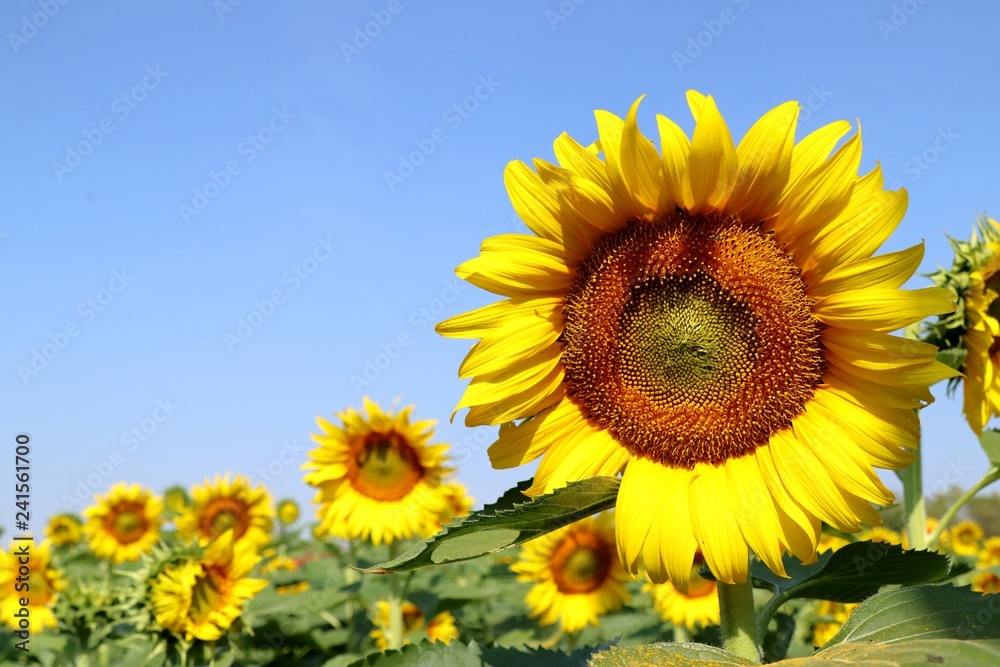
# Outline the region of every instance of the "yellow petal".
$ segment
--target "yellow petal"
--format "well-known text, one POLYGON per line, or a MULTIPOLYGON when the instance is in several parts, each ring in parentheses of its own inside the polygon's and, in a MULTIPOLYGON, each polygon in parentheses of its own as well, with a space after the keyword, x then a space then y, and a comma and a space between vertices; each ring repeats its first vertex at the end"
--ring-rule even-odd
POLYGON ((770 111, 762 117, 750 128, 737 147, 738 165, 736 184, 727 204, 728 212, 741 214, 744 218, 762 220, 771 217, 776 211, 781 194, 789 178, 798 108, 797 102, 786 102, 770 111))
POLYGON ((826 324, 849 329, 868 329, 892 331, 933 315, 953 312, 955 308, 954 295, 945 288, 929 287, 916 290, 908 290, 877 288, 856 290, 831 295, 821 299, 814 304, 813 313, 815 317, 826 324))
POLYGON ((727 475, 730 506, 744 539, 754 551, 772 571, 782 576, 787 576, 782 559, 783 530, 779 521, 773 498, 764 480, 755 456, 749 455, 728 460, 724 465, 727 475))
POLYGON ((627 185, 634 196, 648 209, 655 211, 660 200, 663 181, 661 174, 661 157, 650 141, 640 133, 637 122, 637 111, 640 103, 645 96, 643 95, 634 102, 626 118, 623 129, 621 144, 621 168, 627 185))
POLYGON ((689 212, 694 215, 702 215, 724 208, 735 185, 738 164, 735 146, 724 120, 718 110, 712 97, 708 95, 701 109, 693 135, 688 161, 687 176, 693 199, 693 206, 689 212))
POLYGON ((899 288, 912 276, 919 266, 924 256, 924 243, 919 244, 907 249, 878 256, 859 259, 836 266, 818 278, 816 282, 809 282, 809 293, 811 297, 819 297, 841 292, 871 287, 884 288, 899 288))
MULTIPOLYGON (((729 484, 724 466, 700 463, 695 466, 689 490, 691 521, 695 536, 706 563, 719 581, 726 583, 742 583, 746 581, 749 563, 749 554, 746 542, 741 532, 731 505, 729 484)), ((706 104, 702 117, 708 112, 706 104)))
POLYGON ((613 190, 622 203, 626 213, 630 217, 643 217, 651 210, 631 191, 623 169, 621 151, 622 145, 622 137, 624 130, 624 121, 617 116, 607 111, 597 110, 595 114, 601 146, 606 163, 608 176, 613 190))
POLYGON ((564 399, 555 405, 518 424, 508 423, 501 425, 497 441, 490 446, 488 453, 492 466, 497 469, 505 469, 519 466, 532 461, 543 454, 560 439, 573 437, 579 429, 583 428, 585 421, 577 406, 569 400, 564 399))
POLYGON ((669 210, 668 203, 688 209, 693 205, 693 198, 690 191, 690 185, 686 178, 687 165, 690 149, 690 141, 684 132, 670 119, 661 115, 656 116, 662 149, 663 199, 658 206, 658 210, 665 212, 669 210))

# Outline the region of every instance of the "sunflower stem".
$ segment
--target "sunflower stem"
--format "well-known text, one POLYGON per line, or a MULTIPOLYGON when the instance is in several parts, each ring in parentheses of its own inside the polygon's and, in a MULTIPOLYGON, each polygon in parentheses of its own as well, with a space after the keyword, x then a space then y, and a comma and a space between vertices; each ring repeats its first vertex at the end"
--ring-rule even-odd
MULTIPOLYGON (((386 637, 389 650, 398 649, 403 645, 404 632, 402 606, 401 583, 398 574, 389 574, 389 620, 386 637)), ((398 545, 395 541, 389 544, 389 560, 394 560, 398 554, 398 545)))
POLYGON ((926 516, 925 502, 922 485, 922 448, 918 442, 916 457, 912 463, 898 475, 903 483, 904 509, 910 549, 923 550, 927 549, 926 516))
POLYGON ((718 590, 720 608, 722 637, 724 648, 731 653, 755 664, 760 664, 761 658, 759 644, 756 634, 752 583, 748 580, 744 583, 726 584, 719 581, 718 590))
POLYGON ((1000 479, 1000 465, 994 465, 978 482, 969 489, 959 498, 955 502, 944 514, 931 534, 928 539, 928 544, 930 548, 936 547, 943 531, 952 520, 961 508, 966 504, 981 490, 990 484, 1000 479))
POLYGON ((685 626, 681 625, 673 625, 673 641, 676 643, 685 643, 691 640, 690 634, 685 626))

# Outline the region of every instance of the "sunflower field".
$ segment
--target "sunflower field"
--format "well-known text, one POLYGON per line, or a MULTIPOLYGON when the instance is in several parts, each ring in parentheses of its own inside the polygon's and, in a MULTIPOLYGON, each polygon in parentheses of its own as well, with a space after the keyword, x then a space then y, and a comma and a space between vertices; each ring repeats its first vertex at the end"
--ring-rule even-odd
POLYGON ((457 405, 468 426, 499 426, 488 456, 494 468, 515 468, 539 460, 533 476, 497 498, 474 498, 458 480, 453 454, 419 406, 382 406, 368 399, 318 420, 301 481, 315 492, 313 507, 302 507, 243 475, 224 471, 193 486, 154 490, 126 480, 107 486, 82 513, 52 516, 41 540, 12 544, 0 561, 3 664, 79 665, 524 666, 754 665, 1000 665, 1000 538, 961 515, 978 493, 1000 478, 1000 432, 986 428, 1000 410, 1000 224, 984 215, 967 240, 952 240, 955 261, 917 289, 902 289, 923 259, 924 245, 878 254, 908 208, 906 189, 886 187, 880 165, 861 174, 861 129, 839 120, 797 138, 798 102, 785 102, 768 111, 737 141, 711 94, 686 93, 695 128, 689 137, 675 120, 659 114, 653 135, 639 129, 637 99, 624 117, 597 110, 596 143, 580 143, 564 133, 555 138, 552 157, 510 162, 503 177, 511 203, 529 232, 489 237, 456 274, 499 300, 437 323, 439 335, 474 341, 457 373, 467 385, 457 405), (919 417, 935 385, 961 392, 967 426, 979 437, 989 472, 931 517, 922 483, 919 417), (875 470, 895 471, 904 489, 898 500, 875 470), (884 526, 882 509, 894 512, 896 526, 884 526))

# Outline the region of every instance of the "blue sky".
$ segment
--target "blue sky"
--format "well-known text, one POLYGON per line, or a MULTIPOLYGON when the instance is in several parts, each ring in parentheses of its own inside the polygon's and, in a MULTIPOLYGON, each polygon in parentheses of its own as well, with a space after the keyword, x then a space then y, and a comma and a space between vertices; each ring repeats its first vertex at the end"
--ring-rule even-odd
MULTIPOLYGON (((773 105, 795 98, 805 105, 798 135, 839 118, 860 119, 865 133, 863 171, 881 161, 888 183, 910 190, 909 213, 886 250, 927 242, 924 272, 951 261, 944 233, 966 236, 978 213, 999 210, 997 183, 1000 4, 988 2, 946 3, 938 1, 813 3, 725 0, 697 3, 581 1, 436 3, 401 0, 347 3, 299 2, 97 3, 13 0, 0 8, 0 116, 5 132, 0 203, 0 308, 5 314, 0 350, 1 433, 13 451, 15 433, 31 433, 33 525, 121 479, 161 489, 230 470, 268 478, 275 495, 312 498, 299 473, 316 417, 359 404, 362 392, 381 402, 415 403, 417 416, 440 419, 439 438, 455 444, 462 477, 480 501, 489 501, 532 470, 491 471, 486 454, 493 430, 447 423, 464 386, 455 375, 467 344, 437 337, 432 323, 493 300, 490 295, 455 280, 452 268, 475 253, 482 238, 518 228, 501 180, 511 159, 551 158, 551 141, 564 130, 584 143, 595 139, 593 108, 623 113, 645 92, 639 124, 652 134, 657 111, 692 129, 683 92, 692 87, 714 95, 736 138, 773 105)), ((973 483, 987 466, 954 401, 942 400, 924 412, 927 487, 973 483)), ((0 524, 12 526, 13 487, 0 505, 0 524)))

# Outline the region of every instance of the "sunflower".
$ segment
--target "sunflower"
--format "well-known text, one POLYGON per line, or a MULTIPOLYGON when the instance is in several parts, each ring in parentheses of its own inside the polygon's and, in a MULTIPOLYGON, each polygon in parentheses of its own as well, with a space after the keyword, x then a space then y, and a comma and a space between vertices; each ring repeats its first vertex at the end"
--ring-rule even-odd
POLYGON ((437 325, 444 336, 479 339, 460 366, 459 376, 473 378, 457 407, 468 407, 467 425, 500 424, 499 439, 488 450, 495 468, 515 467, 543 455, 528 495, 544 493, 576 479, 625 471, 618 496, 617 544, 621 559, 634 574, 642 558, 652 580, 686 590, 695 552, 700 550, 718 581, 745 582, 751 549, 774 571, 784 575, 783 551, 809 561, 815 554, 821 520, 846 533, 881 522, 870 503, 889 504, 894 499, 872 468, 902 469, 914 459, 919 424, 913 410, 932 401, 928 385, 958 373, 935 360, 935 347, 888 333, 931 315, 955 309, 947 289, 899 290, 921 262, 923 246, 872 257, 904 216, 906 191, 884 191, 880 166, 859 178, 860 132, 833 151, 851 125, 843 121, 827 125, 794 144, 797 103, 783 103, 759 120, 736 147, 712 97, 690 91, 687 98, 696 122, 691 141, 673 121, 658 115, 662 154, 637 129, 637 100, 624 120, 604 111, 596 111, 599 145, 587 150, 564 133, 554 143, 559 166, 540 160, 509 163, 504 177, 514 208, 535 235, 506 234, 485 240, 480 255, 458 267, 457 275, 505 299, 437 325))
POLYGON ((180 485, 173 485, 165 490, 164 495, 164 500, 167 511, 173 516, 179 515, 186 511, 191 505, 191 499, 186 488, 180 485))
POLYGON ((654 608, 663 620, 669 621, 676 627, 685 626, 689 632, 697 628, 720 624, 720 610, 717 594, 717 583, 703 578, 697 573, 701 566, 700 558, 697 553, 690 577, 687 593, 680 592, 671 583, 656 584, 651 582, 644 585, 643 591, 651 592, 654 602, 654 608))
POLYGON ((1000 565, 1000 537, 996 536, 987 539, 983 542, 981 551, 979 553, 977 561, 978 567, 982 568, 986 568, 1000 565))
POLYGON ((982 593, 993 594, 1000 593, 1000 575, 991 571, 987 571, 977 574, 972 581, 972 589, 982 593))
POLYGON ((152 585, 150 597, 156 620, 163 628, 185 636, 188 641, 195 639, 214 641, 222 637, 230 626, 242 613, 243 605, 267 585, 266 580, 246 578, 260 559, 252 542, 246 540, 234 541, 234 531, 230 529, 224 532, 209 545, 202 558, 195 560, 190 559, 164 568, 152 585))
POLYGON ((852 612, 859 605, 855 603, 843 603, 827 601, 821 601, 818 606, 816 614, 830 619, 815 623, 812 630, 813 634, 813 646, 820 647, 824 645, 837 634, 852 612))
POLYGON ((563 630, 570 633, 584 629, 588 624, 597 626, 599 616, 620 609, 631 597, 624 584, 630 577, 615 556, 615 542, 612 512, 585 519, 525 543, 518 559, 511 567, 521 581, 535 583, 525 598, 532 617, 540 617, 541 625, 549 625, 559 621, 563 630))
POLYGON ((337 426, 322 418, 316 419, 324 434, 311 436, 320 446, 309 453, 310 460, 301 467, 310 471, 304 477, 305 481, 318 489, 314 502, 319 505, 317 536, 353 539, 369 539, 376 545, 436 532, 437 518, 448 508, 448 500, 443 490, 442 479, 452 470, 446 466, 447 444, 429 444, 433 434, 433 420, 411 422, 411 405, 394 414, 382 411, 377 404, 365 397, 363 414, 351 408, 338 415, 343 425, 337 426))
POLYGON ((37 544, 29 542, 13 542, 8 550, 0 553, 0 614, 8 627, 15 631, 27 630, 31 634, 41 633, 45 629, 57 628, 57 620, 52 610, 60 592, 66 583, 62 573, 51 565, 50 544, 47 540, 37 544), (25 583, 20 570, 23 564, 19 561, 27 547, 30 571, 25 583), (21 600, 27 598, 27 627, 20 627, 21 617, 15 616, 22 608, 21 600))
POLYGON ((859 536, 859 540, 863 541, 867 540, 873 542, 894 545, 901 545, 903 542, 903 537, 899 532, 880 526, 874 526, 861 532, 859 536))
POLYGON ((951 548, 954 553, 964 556, 975 556, 979 552, 980 542, 984 534, 982 529, 979 524, 973 521, 964 521, 955 525, 951 530, 951 548))
POLYGON ((129 485, 122 482, 113 485, 104 496, 95 496, 96 504, 85 509, 84 514, 87 520, 84 530, 89 540, 90 548, 97 557, 109 560, 117 564, 137 560, 152 549, 160 537, 163 507, 162 501, 149 490, 136 483, 129 485))
POLYGON ((194 486, 192 490, 193 502, 175 521, 179 538, 186 540, 197 540, 203 547, 228 530, 233 529, 236 542, 247 541, 257 546, 264 546, 270 541, 275 515, 271 497, 264 485, 253 487, 249 478, 239 475, 230 481, 231 473, 224 476, 215 475, 214 480, 205 479, 203 486, 194 486))
MULTIPOLYGON (((454 616, 446 611, 438 614, 427 624, 426 633, 430 641, 448 644, 459 636, 454 616)), ((377 601, 372 620, 375 627, 370 633, 378 648, 383 651, 387 650, 389 645, 386 635, 390 621, 390 604, 386 601, 377 601)), ((403 600, 402 609, 404 644, 411 643, 407 636, 420 631, 424 625, 424 617, 419 607, 411 602, 403 600)))
MULTIPOLYGON (((285 572, 294 572, 300 568, 300 563, 294 559, 284 555, 272 556, 261 569, 261 574, 268 575, 285 572)), ((276 586, 275 590, 279 594, 296 594, 309 589, 309 581, 298 581, 298 582, 276 586)))
POLYGON ((827 551, 836 551, 852 542, 835 534, 826 533, 822 533, 818 541, 817 550, 818 553, 824 553, 827 551))
POLYGON ((46 527, 45 532, 47 537, 55 547, 61 547, 74 545, 82 539, 83 533, 83 525, 81 519, 76 515, 69 513, 64 513, 52 517, 46 527))
POLYGON ((994 220, 984 216, 979 222, 968 242, 950 240, 956 255, 951 270, 941 270, 930 276, 936 284, 954 291, 960 306, 953 315, 939 318, 937 322, 925 325, 924 339, 946 350, 954 350, 964 356, 960 366, 965 376, 963 383, 963 411, 972 430, 979 436, 990 417, 1000 415, 1000 305, 996 302, 1000 285, 1000 225, 994 220))
POLYGON ((287 498, 278 501, 276 510, 278 521, 283 526, 290 526, 296 522, 300 516, 300 509, 298 503, 292 499, 287 498))

